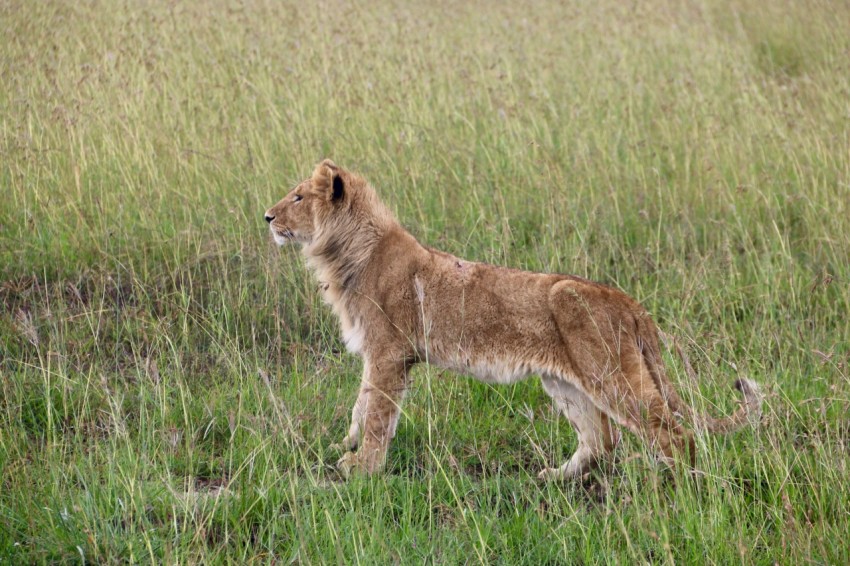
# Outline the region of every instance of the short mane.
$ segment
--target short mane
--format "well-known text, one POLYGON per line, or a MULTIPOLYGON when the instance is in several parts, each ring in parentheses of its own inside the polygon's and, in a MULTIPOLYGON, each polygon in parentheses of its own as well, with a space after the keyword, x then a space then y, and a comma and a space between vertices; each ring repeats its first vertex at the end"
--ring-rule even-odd
POLYGON ((376 245, 398 223, 393 214, 379 199, 374 189, 361 176, 345 171, 344 197, 341 203, 327 203, 327 208, 317 214, 317 228, 312 242, 303 247, 303 252, 309 266, 316 274, 321 284, 339 286, 343 292, 357 289, 360 274, 366 266, 376 245))

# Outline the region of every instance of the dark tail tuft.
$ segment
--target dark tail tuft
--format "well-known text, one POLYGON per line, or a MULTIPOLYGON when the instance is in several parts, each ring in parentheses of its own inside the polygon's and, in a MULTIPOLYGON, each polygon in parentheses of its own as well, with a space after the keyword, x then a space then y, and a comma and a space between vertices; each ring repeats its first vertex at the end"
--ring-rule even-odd
POLYGON ((735 388, 739 390, 742 394, 744 399, 744 405, 748 418, 752 424, 757 423, 760 418, 764 396, 759 385, 753 380, 742 378, 735 381, 735 388))

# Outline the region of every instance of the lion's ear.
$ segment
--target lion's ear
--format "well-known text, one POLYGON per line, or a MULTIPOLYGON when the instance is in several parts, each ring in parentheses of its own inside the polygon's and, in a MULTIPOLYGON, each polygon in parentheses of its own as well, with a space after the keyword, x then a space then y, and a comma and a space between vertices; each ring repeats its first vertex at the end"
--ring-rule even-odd
POLYGON ((330 159, 326 159, 317 165, 313 173, 312 180, 313 186, 319 191, 328 194, 331 200, 337 200, 343 197, 345 189, 344 182, 340 174, 341 170, 330 159))

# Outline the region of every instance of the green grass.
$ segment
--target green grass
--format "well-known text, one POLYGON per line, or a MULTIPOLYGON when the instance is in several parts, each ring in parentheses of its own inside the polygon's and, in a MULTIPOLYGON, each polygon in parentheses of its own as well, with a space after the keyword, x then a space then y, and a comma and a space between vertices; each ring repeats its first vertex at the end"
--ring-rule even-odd
POLYGON ((850 126, 850 10, 844 2, 740 1, 552 3, 326 3, 318 7, 264 3, 12 2, 0 4, 0 438, 0 563, 84 562, 519 563, 850 563, 850 126), (535 381, 497 388, 420 367, 384 475, 342 483, 332 466, 359 383, 359 360, 342 352, 337 326, 295 250, 272 247, 261 214, 325 156, 366 175, 410 230, 425 242, 467 258, 529 269, 575 273, 619 287, 643 302, 662 328, 680 337, 701 378, 693 383, 675 358, 666 360, 681 392, 702 410, 727 413, 738 399, 730 384, 741 374, 759 381, 769 396, 759 430, 698 439, 697 478, 664 472, 631 436, 618 450, 618 463, 587 485, 541 485, 534 480, 538 469, 567 459, 576 439, 535 381))

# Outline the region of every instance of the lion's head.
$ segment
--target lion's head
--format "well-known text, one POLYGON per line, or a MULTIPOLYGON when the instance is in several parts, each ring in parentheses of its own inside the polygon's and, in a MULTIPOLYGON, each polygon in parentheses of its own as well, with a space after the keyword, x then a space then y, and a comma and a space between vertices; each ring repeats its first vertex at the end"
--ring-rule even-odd
POLYGON ((291 241, 309 245, 326 221, 346 200, 346 187, 349 173, 338 167, 328 158, 317 165, 311 177, 301 182, 281 200, 265 212, 265 220, 269 223, 272 234, 276 243, 281 246, 291 241))

